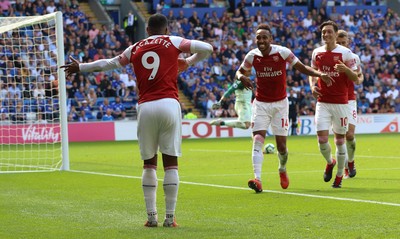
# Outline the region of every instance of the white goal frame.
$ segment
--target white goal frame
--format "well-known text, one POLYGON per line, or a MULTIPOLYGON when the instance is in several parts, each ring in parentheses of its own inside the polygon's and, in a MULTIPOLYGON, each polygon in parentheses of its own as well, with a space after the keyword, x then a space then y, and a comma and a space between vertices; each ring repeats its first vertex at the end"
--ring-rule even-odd
MULTIPOLYGON (((1 20, 7 22, 5 26, 0 26, 0 34, 6 33, 13 30, 37 24, 46 23, 54 20, 55 22, 57 62, 58 88, 59 119, 60 131, 60 141, 56 144, 60 143, 61 147, 61 162, 57 160, 56 166, 53 165, 54 168, 35 168, 31 170, 10 170, 2 171, 2 167, 0 165, 0 173, 30 172, 64 170, 70 170, 69 155, 67 110, 67 100, 65 76, 64 70, 59 68, 64 64, 64 44, 63 21, 62 12, 58 11, 53 13, 41 16, 19 17, 5 17, 1 20)), ((60 156, 56 158, 59 160, 60 156)))

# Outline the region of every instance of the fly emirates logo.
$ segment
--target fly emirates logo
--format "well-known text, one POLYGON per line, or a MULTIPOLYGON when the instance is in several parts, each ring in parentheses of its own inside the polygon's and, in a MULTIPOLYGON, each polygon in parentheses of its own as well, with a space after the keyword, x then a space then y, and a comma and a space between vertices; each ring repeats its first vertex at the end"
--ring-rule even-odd
POLYGON ((322 72, 323 72, 329 76, 332 77, 339 77, 339 72, 333 69, 332 67, 328 66, 322 66, 322 72))
POLYGON ((281 70, 274 71, 272 67, 264 67, 263 71, 257 71, 257 77, 272 77, 281 76, 283 74, 281 70))

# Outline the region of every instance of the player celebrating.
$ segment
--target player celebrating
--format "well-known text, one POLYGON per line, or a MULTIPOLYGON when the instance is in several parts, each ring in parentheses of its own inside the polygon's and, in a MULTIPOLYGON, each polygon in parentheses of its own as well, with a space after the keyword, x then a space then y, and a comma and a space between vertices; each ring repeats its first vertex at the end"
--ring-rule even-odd
POLYGON ((213 48, 210 44, 194 40, 189 40, 174 36, 168 36, 168 22, 166 16, 159 14, 153 14, 148 21, 147 32, 149 37, 140 41, 129 47, 120 55, 111 59, 104 59, 85 64, 81 64, 71 57, 71 62, 63 67, 68 75, 79 72, 107 71, 131 64, 137 77, 137 85, 139 93, 138 108, 138 122, 137 133, 141 156, 144 162, 142 178, 142 185, 148 217, 145 227, 156 227, 158 223, 156 204, 156 195, 158 183, 156 174, 157 164, 157 149, 161 150, 165 174, 163 184, 166 207, 166 215, 163 227, 177 227, 178 225, 175 220, 175 211, 179 184, 178 169, 178 158, 181 154, 181 109, 178 99, 177 78, 178 70, 186 70, 189 65, 193 65, 211 54, 213 48), (177 59, 182 52, 195 54, 185 59, 177 59))
POLYGON ((223 121, 222 119, 214 120, 209 123, 212 125, 225 125, 231 127, 244 129, 248 129, 250 127, 251 117, 251 110, 252 90, 246 89, 240 81, 236 81, 235 83, 231 85, 221 98, 219 102, 215 103, 212 108, 216 110, 220 108, 223 101, 229 98, 234 91, 236 96, 235 106, 235 110, 238 116, 238 120, 231 120, 223 121))
POLYGON ((270 29, 267 24, 260 24, 257 29, 255 41, 258 47, 247 53, 244 60, 236 73, 236 77, 242 82, 245 88, 252 89, 253 85, 249 77, 253 66, 255 68, 256 76, 256 94, 252 110, 252 123, 253 139, 252 160, 255 179, 248 180, 248 186, 258 193, 262 191, 261 175, 263 159, 263 146, 267 130, 270 125, 272 126, 272 131, 275 136, 278 152, 280 183, 282 188, 285 189, 289 186, 289 180, 286 170, 286 163, 288 159, 288 151, 286 145, 286 140, 288 133, 288 102, 286 90, 286 65, 288 63, 304 74, 322 78, 329 84, 331 84, 331 78, 325 74, 319 72, 308 66, 306 66, 287 48, 282 46, 271 44, 273 37, 270 29))
POLYGON ((332 177, 332 171, 336 164, 336 160, 331 157, 331 148, 328 140, 330 126, 334 133, 334 140, 336 147, 336 157, 338 161, 338 167, 336 177, 333 183, 332 187, 340 189, 341 185, 346 155, 346 148, 344 138, 347 130, 348 118, 348 84, 354 84, 348 81, 358 81, 357 75, 354 71, 356 68, 352 52, 347 48, 336 44, 338 29, 337 23, 331 21, 327 21, 321 24, 320 29, 322 33, 322 39, 326 44, 315 49, 312 54, 312 67, 328 74, 334 79, 334 83, 329 87, 324 82, 319 79, 316 86, 316 78, 310 78, 310 84, 313 95, 317 98, 315 121, 319 147, 321 153, 326 160, 327 164, 323 177, 325 182, 329 182, 332 177))
MULTIPOLYGON (((346 140, 347 156, 345 166, 345 173, 344 178, 353 178, 356 174, 356 170, 354 161, 354 157, 356 146, 355 133, 355 129, 357 121, 357 107, 356 96, 354 92, 354 84, 361 84, 364 79, 361 68, 361 64, 360 59, 357 55, 353 53, 353 57, 356 63, 358 80, 353 83, 351 81, 349 85, 348 96, 349 118, 348 123, 348 130, 346 133, 346 140)), ((338 30, 338 36, 336 42, 340 45, 349 48, 349 37, 347 32, 343 30, 338 30)), ((339 72, 341 69, 345 70, 345 66, 343 63, 342 67, 338 68, 339 72)))

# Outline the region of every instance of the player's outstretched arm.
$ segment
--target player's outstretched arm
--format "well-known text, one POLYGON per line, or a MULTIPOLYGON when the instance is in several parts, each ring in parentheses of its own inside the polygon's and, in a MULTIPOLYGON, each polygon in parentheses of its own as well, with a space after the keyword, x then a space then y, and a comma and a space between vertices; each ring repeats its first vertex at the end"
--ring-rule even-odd
POLYGON ((126 62, 122 59, 126 57, 122 53, 121 55, 108 59, 103 59, 97 60, 93 62, 87 63, 79 63, 79 61, 70 56, 70 58, 71 62, 65 65, 61 66, 61 68, 64 68, 67 75, 68 76, 75 73, 80 72, 98 72, 111 70, 122 67, 122 66, 127 64, 128 63, 121 65, 120 61, 121 62, 126 62))

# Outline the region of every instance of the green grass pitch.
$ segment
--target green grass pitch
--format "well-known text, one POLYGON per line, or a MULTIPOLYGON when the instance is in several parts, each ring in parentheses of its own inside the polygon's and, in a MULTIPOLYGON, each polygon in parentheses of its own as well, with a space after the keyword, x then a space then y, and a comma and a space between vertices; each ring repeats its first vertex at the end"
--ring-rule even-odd
MULTIPOLYGON (((247 180, 253 177, 251 161, 251 138, 191 140, 184 140, 179 166, 181 182, 176 214, 180 228, 147 228, 143 227, 146 217, 141 184, 142 163, 140 159, 137 142, 110 142, 74 143, 70 144, 71 172, 25 173, 0 174, 0 239, 29 238, 108 239, 141 238, 334 238, 400 238, 400 134, 381 134, 377 135, 357 135, 356 165, 358 170, 356 178, 344 180, 341 189, 331 189, 332 181, 326 184, 322 178, 325 162, 319 152, 316 137, 288 137, 289 159, 287 167, 291 186, 286 190, 280 189, 278 171, 278 160, 276 155, 265 155, 263 169, 263 193, 257 194, 247 188, 247 180)), ((164 204, 162 184, 160 180, 157 199, 160 219, 164 216, 164 204)), ((161 163, 158 168, 158 178, 162 181, 163 171, 161 163)), ((265 143, 275 143, 273 137, 268 137, 265 143)), ((332 137, 330 141, 334 152, 332 137)))

